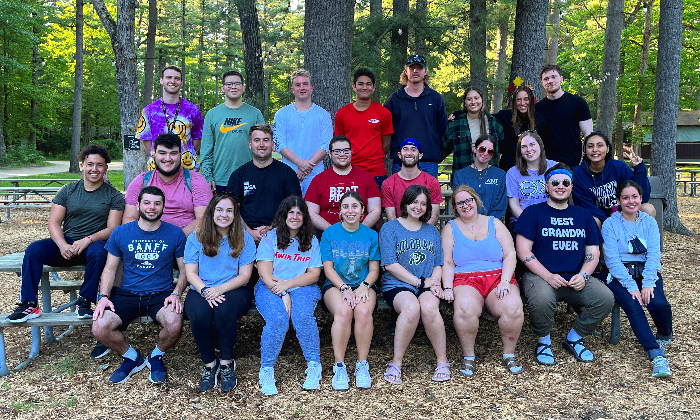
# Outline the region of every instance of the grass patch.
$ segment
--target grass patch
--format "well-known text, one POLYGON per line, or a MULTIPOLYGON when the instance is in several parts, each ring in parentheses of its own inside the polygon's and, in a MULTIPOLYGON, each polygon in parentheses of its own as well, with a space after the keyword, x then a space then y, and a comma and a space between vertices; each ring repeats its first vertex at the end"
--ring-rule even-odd
POLYGON ((32 410, 41 406, 37 403, 33 401, 27 400, 29 401, 19 402, 11 402, 11 410, 14 411, 24 411, 24 412, 32 410))
POLYGON ((70 354, 59 361, 54 367, 54 371, 57 376, 72 376, 78 371, 84 368, 85 364, 85 360, 77 355, 70 354))
MULTIPOLYGON (((5 178, 8 179, 52 179, 80 179, 83 175, 79 173, 58 172, 57 173, 43 174, 20 177, 5 178)), ((124 192, 124 186, 123 171, 109 171, 109 179, 111 184, 117 189, 124 192)), ((45 186, 47 182, 41 181, 37 181, 35 182, 21 182, 19 186, 36 187, 45 186)), ((0 182, 0 187, 7 187, 12 186, 11 182, 0 182)), ((50 186, 54 186, 58 184, 51 184, 50 186)))

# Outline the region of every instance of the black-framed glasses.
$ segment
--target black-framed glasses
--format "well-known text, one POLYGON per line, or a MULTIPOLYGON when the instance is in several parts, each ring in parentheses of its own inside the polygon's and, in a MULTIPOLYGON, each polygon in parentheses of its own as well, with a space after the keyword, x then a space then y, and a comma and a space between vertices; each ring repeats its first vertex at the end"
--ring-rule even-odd
POLYGON ((572 185, 572 181, 571 181, 568 179, 561 180, 555 179, 554 179, 550 181, 550 183, 553 187, 557 187, 561 184, 560 183, 565 187, 568 187, 572 185))
POLYGON ((495 150, 491 148, 487 148, 484 146, 480 146, 477 148, 477 152, 482 154, 485 153, 489 155, 489 156, 493 156, 495 152, 495 150))
POLYGON ((456 202, 455 205, 458 208, 464 207, 464 206, 472 204, 475 202, 475 198, 472 197, 459 202, 456 202))
POLYGON ((228 88, 235 87, 239 87, 243 86, 243 83, 241 82, 225 82, 227 83, 223 83, 223 86, 228 88))
POLYGON ((350 154, 352 153, 352 149, 350 148, 345 148, 341 149, 334 149, 331 151, 335 156, 339 156, 343 154, 350 154))

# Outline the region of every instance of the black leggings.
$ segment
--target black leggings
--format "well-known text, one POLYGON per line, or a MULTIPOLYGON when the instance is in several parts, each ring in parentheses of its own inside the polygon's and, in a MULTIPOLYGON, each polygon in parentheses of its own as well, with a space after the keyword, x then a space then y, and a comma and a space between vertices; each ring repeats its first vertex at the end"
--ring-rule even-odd
POLYGON ((190 289, 185 300, 185 311, 189 319, 193 336, 201 355, 202 363, 207 364, 215 361, 215 345, 217 341, 221 359, 226 360, 233 360, 233 351, 237 336, 237 319, 246 313, 251 307, 253 299, 253 293, 250 287, 246 285, 225 293, 225 301, 212 308, 202 296, 195 291, 190 289))

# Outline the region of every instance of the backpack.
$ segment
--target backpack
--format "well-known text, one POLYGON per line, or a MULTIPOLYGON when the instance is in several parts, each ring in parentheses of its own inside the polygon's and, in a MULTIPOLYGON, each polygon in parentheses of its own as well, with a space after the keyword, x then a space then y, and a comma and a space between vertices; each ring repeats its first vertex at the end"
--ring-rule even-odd
MULTIPOLYGON (((186 185, 191 194, 192 192, 192 188, 191 175, 189 169, 183 167, 183 171, 184 179, 186 185)), ((154 171, 155 170, 150 170, 144 175, 142 188, 147 186, 149 183, 153 175, 154 171)))

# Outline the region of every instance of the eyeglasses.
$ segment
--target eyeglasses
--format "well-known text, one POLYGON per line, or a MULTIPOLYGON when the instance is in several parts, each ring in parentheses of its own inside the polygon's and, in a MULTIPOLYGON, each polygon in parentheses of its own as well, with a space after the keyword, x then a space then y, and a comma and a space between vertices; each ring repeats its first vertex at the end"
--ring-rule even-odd
POLYGON ((343 154, 350 154, 352 153, 352 149, 350 148, 346 148, 342 149, 333 149, 332 152, 335 156, 339 156, 343 154))
POLYGON ((241 82, 225 82, 227 83, 223 83, 223 86, 228 88, 235 87, 239 87, 243 86, 243 83, 241 82))
POLYGON ((472 197, 472 198, 465 199, 464 201, 456 202, 455 205, 458 208, 460 208, 470 204, 472 204, 475 202, 475 198, 472 197))
POLYGON ((561 180, 561 181, 557 179, 553 179, 555 180, 551 180, 550 182, 553 187, 557 187, 561 184, 560 183, 565 187, 568 187, 572 185, 572 181, 571 181, 568 179, 561 180))
POLYGON ((480 146, 477 150, 478 153, 486 153, 490 156, 493 156, 495 152, 495 150, 491 148, 488 149, 484 146, 480 146))

